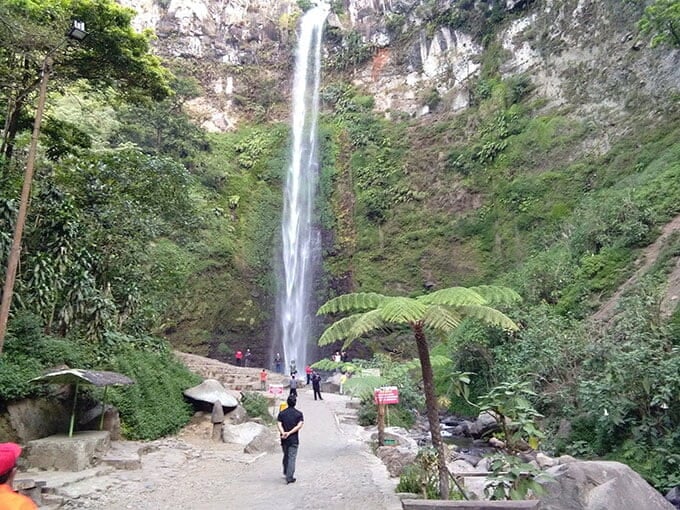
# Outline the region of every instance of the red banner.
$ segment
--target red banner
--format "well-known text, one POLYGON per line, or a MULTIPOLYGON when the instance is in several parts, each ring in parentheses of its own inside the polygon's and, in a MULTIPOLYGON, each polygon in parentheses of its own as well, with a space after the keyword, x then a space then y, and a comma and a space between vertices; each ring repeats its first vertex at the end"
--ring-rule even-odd
POLYGON ((375 404, 399 404, 399 393, 398 388, 394 386, 386 387, 374 389, 374 400, 375 404))

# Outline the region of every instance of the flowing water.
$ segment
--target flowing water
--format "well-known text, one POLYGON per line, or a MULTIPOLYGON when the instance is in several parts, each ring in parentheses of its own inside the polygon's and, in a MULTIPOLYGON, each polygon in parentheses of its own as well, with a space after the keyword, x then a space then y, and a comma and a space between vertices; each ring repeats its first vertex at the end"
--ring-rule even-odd
POLYGON ((320 233, 316 227, 313 214, 318 178, 318 139, 317 130, 321 57, 321 41, 324 23, 328 13, 328 6, 318 6, 308 11, 302 18, 298 43, 293 89, 292 142, 291 160, 286 179, 282 225, 282 281, 279 285, 279 296, 277 308, 284 360, 287 368, 294 361, 300 374, 308 360, 308 349, 312 341, 312 328, 314 313, 312 309, 313 277, 319 266, 320 258, 320 233))

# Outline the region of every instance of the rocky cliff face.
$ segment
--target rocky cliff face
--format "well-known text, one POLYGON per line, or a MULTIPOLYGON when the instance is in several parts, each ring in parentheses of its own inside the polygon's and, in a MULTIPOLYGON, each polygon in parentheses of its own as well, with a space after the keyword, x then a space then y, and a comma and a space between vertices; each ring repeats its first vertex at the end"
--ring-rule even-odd
MULTIPOLYGON (((507 97, 485 98, 487 106, 479 106, 483 87, 489 95, 497 83, 520 89, 522 100, 533 115, 566 117, 584 133, 562 150, 544 153, 527 172, 541 173, 557 158, 564 164, 605 154, 623 133, 638 133, 637 125, 649 126, 669 112, 676 111, 680 77, 680 50, 651 49, 635 28, 643 12, 640 3, 605 0, 335 0, 326 26, 322 87, 338 82, 354 84, 362 97, 371 95, 375 113, 393 119, 418 118, 398 135, 408 139, 403 152, 414 156, 392 161, 396 173, 409 173, 403 184, 420 198, 419 206, 435 214, 462 215, 484 206, 484 193, 468 188, 452 166, 452 145, 480 139, 474 132, 484 128, 479 119, 449 124, 445 121, 475 104, 480 118, 493 116, 483 108, 508 109, 507 97), (442 121, 437 135, 427 125, 442 121)), ((296 0, 119 0, 137 11, 136 28, 151 28, 157 35, 156 50, 178 72, 196 77, 202 85, 203 95, 184 104, 190 114, 206 131, 228 132, 245 124, 287 120, 290 115, 290 94, 298 20, 302 13, 296 0)), ((217 310, 211 324, 204 324, 207 339, 196 352, 219 356, 219 346, 231 347, 249 336, 259 358, 265 359, 272 328, 266 300, 270 289, 241 279, 242 299, 225 300, 224 309, 249 310, 236 320, 217 310)), ((352 214, 358 193, 348 170, 353 147, 346 146, 336 165, 336 230, 325 235, 324 246, 345 268, 353 265, 356 238, 377 235, 359 231, 352 214)), ((477 271, 476 251, 447 237, 448 228, 426 252, 415 249, 400 264, 410 264, 425 283, 454 281, 477 271)), ((339 293, 358 289, 366 282, 347 271, 329 284, 339 293)), ((183 328, 173 337, 179 344, 203 335, 183 328)), ((497 235, 494 255, 503 259, 506 243, 497 235)), ((386 226, 386 237, 399 237, 401 223, 386 226)), ((187 323, 210 312, 186 310, 187 323)), ((404 290, 403 281, 394 281, 398 291, 404 290)), ((403 249, 393 245, 386 251, 403 249)))
MULTIPOLYGON (((535 94, 545 98, 549 106, 567 105, 605 125, 629 107, 647 103, 664 103, 680 82, 680 52, 652 50, 637 34, 636 23, 642 13, 640 5, 616 0, 570 0, 483 2, 454 2, 450 0, 347 0, 329 17, 328 26, 337 35, 326 42, 326 57, 348 48, 349 35, 357 34, 371 58, 343 70, 353 82, 374 96, 376 108, 387 113, 427 114, 431 108, 423 100, 424 93, 435 91, 441 99, 439 109, 451 112, 468 107, 471 84, 491 58, 497 59, 502 75, 524 75, 530 79, 535 94), (488 30, 488 16, 492 9, 499 31, 488 30)), ((138 12, 135 22, 138 29, 152 28, 158 36, 157 51, 200 78, 206 94, 187 105, 204 128, 213 131, 231 130, 244 116, 243 100, 262 79, 280 93, 270 101, 285 103, 292 66, 296 21, 302 13, 294 0, 249 0, 231 1, 209 0, 120 0, 138 12), (257 78, 244 70, 257 69, 257 78)), ((273 112, 273 117, 288 115, 285 107, 273 112)))

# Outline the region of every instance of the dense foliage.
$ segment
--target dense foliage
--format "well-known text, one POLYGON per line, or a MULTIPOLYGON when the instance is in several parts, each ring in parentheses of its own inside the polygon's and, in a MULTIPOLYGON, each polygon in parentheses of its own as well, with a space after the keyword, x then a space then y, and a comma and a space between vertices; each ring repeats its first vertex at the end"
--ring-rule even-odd
MULTIPOLYGON (((476 414, 480 402, 526 420, 523 441, 541 436, 543 449, 586 457, 605 457, 627 462, 661 490, 677 484, 680 461, 680 312, 674 302, 664 304, 667 282, 680 254, 679 236, 660 236, 662 229, 680 213, 680 128, 676 96, 651 98, 631 89, 613 91, 626 99, 616 118, 580 111, 578 98, 568 89, 561 105, 547 104, 530 75, 501 72, 506 52, 494 37, 515 14, 481 2, 464 2, 440 12, 434 2, 424 2, 418 13, 428 39, 440 28, 466 29, 483 48, 479 75, 465 81, 470 108, 452 113, 452 98, 430 85, 417 96, 430 115, 416 118, 402 111, 376 112, 376 99, 356 85, 353 74, 371 65, 379 50, 355 31, 328 30, 320 127, 322 159, 318 208, 324 250, 323 300, 352 291, 414 297, 454 285, 475 286, 484 281, 511 287, 524 297, 523 304, 507 312, 521 329, 511 336, 468 320, 450 334, 428 338, 433 360, 442 356, 450 362, 433 364, 438 401, 459 414, 476 414), (618 307, 600 321, 591 318, 621 288, 618 307), (517 398, 502 400, 505 388, 517 398)), ((288 127, 272 120, 283 93, 249 66, 238 70, 250 86, 233 100, 260 120, 219 135, 202 133, 183 112, 184 102, 203 92, 178 66, 174 79, 148 51, 149 34, 135 34, 129 27, 131 13, 111 2, 29 2, 14 0, 0 4, 0 95, 3 136, 0 189, 0 262, 5 263, 29 137, 40 63, 53 50, 54 67, 6 352, 0 359, 0 394, 5 400, 35 395, 46 389, 26 382, 44 368, 62 363, 91 367, 118 367, 139 378, 138 386, 118 395, 128 435, 147 438, 175 430, 187 416, 183 401, 161 398, 163 423, 148 406, 151 393, 177 391, 191 381, 146 334, 160 332, 184 349, 225 358, 247 338, 264 343, 270 339, 282 179, 287 165, 288 127), (62 41, 61 35, 73 16, 85 20, 93 35, 82 46, 62 41)), ((420 376, 404 362, 417 356, 411 338, 397 327, 379 339, 373 335, 362 353, 390 352, 376 361, 388 381, 399 386, 405 401, 391 418, 406 425, 422 405, 420 376)), ((677 51, 678 2, 658 0, 648 6, 626 1, 625 8, 639 13, 640 28, 659 52, 677 51)), ((421 38, 406 14, 391 13, 384 25, 402 50, 421 38)), ((552 52, 536 25, 530 43, 552 52)), ((623 33, 634 32, 636 17, 630 15, 623 33)), ((420 486, 428 475, 422 471, 410 481, 420 486)), ((396 48, 395 61, 413 58, 396 48)), ((582 69, 574 69, 574 82, 584 78, 582 69)), ((371 420, 368 404, 362 417, 371 420)), ((340 1, 332 6, 342 16, 340 1)))

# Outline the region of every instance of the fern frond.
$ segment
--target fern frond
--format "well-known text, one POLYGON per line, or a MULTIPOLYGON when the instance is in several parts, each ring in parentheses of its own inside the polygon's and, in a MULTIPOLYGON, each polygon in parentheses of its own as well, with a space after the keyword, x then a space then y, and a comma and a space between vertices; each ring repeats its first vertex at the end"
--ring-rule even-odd
POLYGON ((332 299, 327 302, 318 309, 317 315, 342 312, 362 312, 374 309, 380 306, 387 297, 376 293, 351 293, 339 296, 332 299))
POLYGON ((383 328, 385 324, 381 317, 378 310, 374 310, 367 312, 353 315, 340 319, 327 328, 318 340, 318 345, 322 346, 327 345, 340 340, 346 340, 345 346, 347 346, 355 339, 370 331, 383 328))
POLYGON ((381 309, 381 316, 385 322, 399 324, 408 324, 422 320, 427 312, 428 307, 414 299, 402 297, 391 297, 383 302, 381 309))
POLYGON ((353 325, 357 320, 357 316, 351 316, 349 317, 343 318, 337 321, 327 328, 320 337, 317 344, 321 346, 327 345, 340 340, 344 340, 350 336, 353 325))
POLYGON ((351 339, 357 338, 371 331, 381 329, 385 327, 385 322, 382 317, 380 310, 372 310, 361 314, 354 315, 357 319, 352 327, 351 335, 351 339))
POLYGON ((427 313, 424 318, 424 326, 435 331, 448 332, 459 326, 462 318, 454 309, 438 305, 430 305, 427 313))
POLYGON ((476 292, 486 300, 486 304, 495 305, 508 305, 517 303, 522 301, 521 297, 517 292, 512 289, 507 287, 486 285, 471 287, 470 289, 476 292))
POLYGON ((451 287, 418 297, 417 300, 425 304, 433 304, 454 306, 475 305, 481 305, 486 304, 485 298, 473 290, 463 287, 451 287))
POLYGON ((457 310, 463 316, 478 319, 489 324, 498 326, 504 329, 515 331, 519 329, 518 325, 504 314, 501 312, 493 308, 485 306, 465 306, 463 307, 458 307, 457 310))

